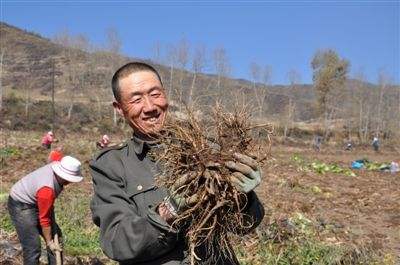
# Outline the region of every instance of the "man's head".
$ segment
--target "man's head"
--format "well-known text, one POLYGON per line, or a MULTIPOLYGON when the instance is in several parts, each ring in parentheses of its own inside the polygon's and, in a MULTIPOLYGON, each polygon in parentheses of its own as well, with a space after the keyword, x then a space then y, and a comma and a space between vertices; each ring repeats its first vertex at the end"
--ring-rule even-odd
POLYGON ((157 71, 151 66, 147 64, 139 62, 133 62, 125 65, 118 69, 114 75, 112 81, 112 87, 115 99, 116 101, 112 104, 119 114, 123 116, 134 130, 135 134, 146 139, 152 138, 162 129, 165 119, 168 107, 168 103, 162 83, 161 79, 157 71))

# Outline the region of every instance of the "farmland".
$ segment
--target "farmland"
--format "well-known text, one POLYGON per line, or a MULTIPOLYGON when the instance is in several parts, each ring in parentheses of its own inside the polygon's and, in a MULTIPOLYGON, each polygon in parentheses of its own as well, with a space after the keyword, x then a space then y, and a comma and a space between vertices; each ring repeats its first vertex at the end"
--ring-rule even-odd
MULTIPOLYGON (((184 109, 193 107, 195 115, 207 121, 213 106, 220 104, 230 112, 236 111, 238 106, 246 106, 251 117, 247 120, 257 127, 262 124, 274 127, 270 156, 262 163, 263 178, 256 191, 265 208, 265 216, 260 226, 253 232, 240 238, 232 235, 233 247, 242 265, 356 264, 400 265, 400 173, 393 174, 379 169, 393 161, 400 163, 400 87, 383 71, 379 71, 376 83, 370 81, 374 78, 349 67, 354 62, 331 49, 316 50, 312 59, 304 63, 311 66, 313 83, 305 84, 296 68, 288 71, 286 85, 272 82, 272 68, 264 61, 249 63, 250 80, 232 76, 228 51, 224 46, 206 50, 189 46, 185 39, 169 44, 156 42, 163 55, 150 59, 133 58, 112 47, 120 42, 116 29, 106 34, 112 37, 102 44, 96 44, 83 34, 76 34, 60 31, 51 39, 0 21, 1 45, 0 62, 0 264, 22 264, 21 249, 6 207, 9 190, 21 177, 46 164, 48 152, 41 147, 41 138, 46 131, 53 130, 66 155, 71 155, 82 161, 84 181, 67 187, 56 202, 55 209, 58 222, 64 233, 65 264, 115 264, 102 253, 99 244, 99 229, 92 223, 89 205, 93 190, 88 163, 98 151, 95 144, 105 132, 111 137, 112 144, 118 144, 130 137, 132 132, 125 120, 112 107, 113 96, 109 84, 115 71, 122 65, 133 60, 149 62, 159 73, 168 97, 170 115, 185 119, 184 109), (352 161, 366 159, 370 161, 364 169, 350 169, 352 161), (373 137, 379 137, 382 149, 375 153, 369 145, 373 137), (316 152, 311 146, 317 136, 323 139, 321 150, 316 152), (345 152, 344 147, 350 141, 354 146, 353 150, 345 152)), ((255 140, 265 140, 265 134, 253 134, 255 140)), ((268 150, 267 146, 260 141, 260 150, 268 150)))
MULTIPOLYGON (((367 157, 370 161, 383 162, 397 161, 400 153, 393 149, 383 147, 381 153, 375 153, 371 148, 358 146, 352 151, 344 151, 341 146, 324 146, 320 152, 313 151, 308 142, 293 144, 282 144, 275 140, 271 150, 271 157, 265 164, 263 170, 263 181, 256 190, 266 209, 266 215, 260 227, 252 234, 240 239, 234 238, 237 253, 242 264, 340 264, 395 264, 399 263, 400 221, 400 175, 370 170, 352 170, 353 175, 328 171, 321 172, 305 165, 323 163, 349 170, 350 161, 367 157)), ((68 264, 112 264, 101 252, 98 243, 98 231, 91 221, 89 202, 92 191, 91 179, 88 170, 88 162, 97 151, 94 144, 98 137, 96 133, 74 133, 64 134, 60 132, 59 139, 67 154, 71 154, 83 161, 83 172, 85 179, 82 184, 68 186, 55 205, 59 224, 65 233, 65 246, 68 264)), ((26 174, 45 163, 48 153, 40 147, 41 131, 15 131, 1 130, 1 163, 0 173, 1 179, 0 231, 2 245, 6 243, 18 250, 17 238, 6 211, 6 195, 13 183, 26 174)), ((21 258, 18 252, 8 251, 8 254, 2 253, 0 260, 3 264, 18 264, 21 258)), ((111 135, 113 143, 118 143, 124 139, 124 134, 111 135)), ((1 251, 8 250, 3 246, 1 251)))

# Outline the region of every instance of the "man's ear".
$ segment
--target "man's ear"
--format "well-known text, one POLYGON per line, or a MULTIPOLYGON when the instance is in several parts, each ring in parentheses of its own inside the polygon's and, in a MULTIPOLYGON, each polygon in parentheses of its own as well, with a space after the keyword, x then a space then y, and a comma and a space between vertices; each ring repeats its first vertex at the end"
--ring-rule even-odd
POLYGON ((121 107, 121 104, 119 102, 115 101, 113 102, 113 106, 119 114, 120 115, 123 117, 124 117, 124 115, 123 111, 121 107))

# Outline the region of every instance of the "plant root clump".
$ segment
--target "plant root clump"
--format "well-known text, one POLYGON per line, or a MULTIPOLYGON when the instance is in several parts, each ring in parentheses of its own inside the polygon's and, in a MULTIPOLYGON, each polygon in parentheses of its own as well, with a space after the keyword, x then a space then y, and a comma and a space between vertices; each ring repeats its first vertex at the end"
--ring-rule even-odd
POLYGON ((151 152, 162 168, 162 172, 157 179, 157 185, 170 191, 172 196, 177 195, 186 201, 185 206, 178 210, 178 216, 172 226, 185 230, 191 264, 215 264, 218 259, 223 258, 234 259, 234 253, 229 241, 229 234, 241 234, 251 229, 254 223, 251 217, 244 213, 248 200, 247 195, 238 191, 231 180, 232 172, 224 165, 228 161, 235 161, 234 153, 239 153, 250 156, 260 162, 266 159, 268 152, 264 153, 262 158, 255 156, 256 147, 252 136, 255 129, 266 128, 268 137, 266 139, 269 144, 270 126, 250 126, 250 116, 244 108, 232 113, 225 112, 217 104, 208 120, 197 118, 190 109, 185 120, 179 120, 171 118, 166 122, 161 138, 161 147, 151 152))

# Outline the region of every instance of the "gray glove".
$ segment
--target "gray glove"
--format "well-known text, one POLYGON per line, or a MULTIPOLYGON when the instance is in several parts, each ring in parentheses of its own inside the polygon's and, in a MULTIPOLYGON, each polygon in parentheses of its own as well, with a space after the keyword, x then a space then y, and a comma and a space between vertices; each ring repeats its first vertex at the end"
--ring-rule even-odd
POLYGON ((197 176, 194 174, 184 174, 183 176, 179 177, 169 191, 169 196, 164 200, 166 204, 167 207, 171 213, 172 214, 176 216, 181 211, 191 205, 195 204, 199 199, 197 194, 190 196, 192 197, 186 198, 181 195, 181 190, 180 190, 182 186, 187 184, 197 176))
POLYGON ((225 166, 233 171, 231 177, 231 181, 240 192, 247 193, 253 190, 260 184, 261 180, 262 173, 257 161, 248 156, 239 153, 235 153, 234 157, 238 162, 229 161, 225 163, 225 166))

